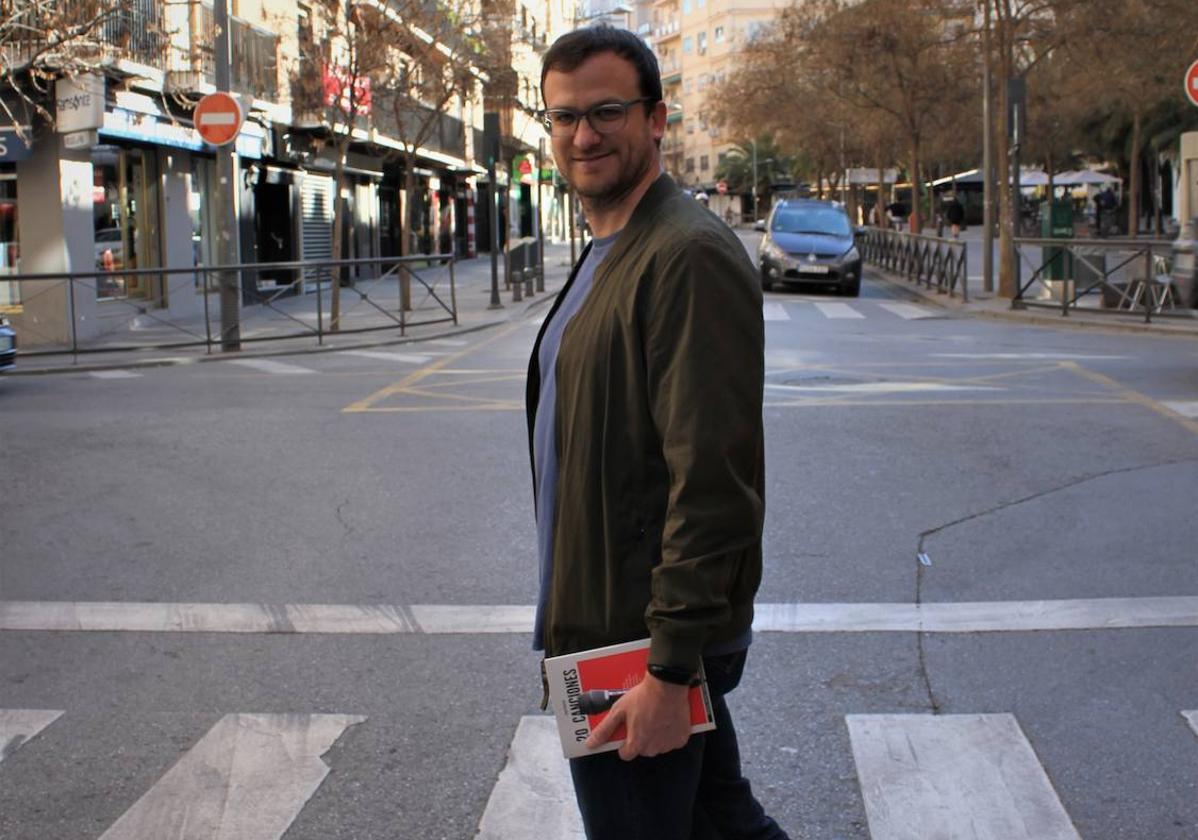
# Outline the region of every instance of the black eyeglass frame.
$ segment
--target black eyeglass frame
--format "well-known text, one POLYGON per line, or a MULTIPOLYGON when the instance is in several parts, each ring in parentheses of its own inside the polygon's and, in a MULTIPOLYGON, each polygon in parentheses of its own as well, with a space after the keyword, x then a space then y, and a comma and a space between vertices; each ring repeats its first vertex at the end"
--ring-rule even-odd
POLYGON ((626 101, 611 101, 601 102, 584 111, 566 108, 549 108, 540 110, 536 115, 544 130, 551 136, 572 136, 577 129, 582 119, 585 119, 592 129, 597 133, 604 135, 620 130, 626 124, 628 111, 634 105, 645 103, 651 103, 656 104, 660 99, 650 96, 645 96, 626 101), (620 126, 606 130, 602 129, 592 121, 592 114, 599 110, 616 106, 622 108, 624 120, 620 126), (571 114, 575 120, 568 133, 554 135, 551 114, 571 114))

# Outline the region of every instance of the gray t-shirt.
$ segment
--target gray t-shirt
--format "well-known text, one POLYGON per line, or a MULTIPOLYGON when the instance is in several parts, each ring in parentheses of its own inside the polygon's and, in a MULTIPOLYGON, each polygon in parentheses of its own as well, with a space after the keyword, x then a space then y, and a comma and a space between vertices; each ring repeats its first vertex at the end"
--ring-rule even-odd
POLYGON ((583 305, 591 289, 596 270, 618 237, 618 232, 607 237, 594 240, 568 291, 544 331, 539 349, 540 393, 534 425, 533 450, 536 477, 537 531, 540 587, 534 623, 533 646, 535 650, 543 650, 544 615, 552 576, 552 548, 555 514, 556 491, 559 480, 556 447, 556 362, 563 332, 568 323, 583 305))

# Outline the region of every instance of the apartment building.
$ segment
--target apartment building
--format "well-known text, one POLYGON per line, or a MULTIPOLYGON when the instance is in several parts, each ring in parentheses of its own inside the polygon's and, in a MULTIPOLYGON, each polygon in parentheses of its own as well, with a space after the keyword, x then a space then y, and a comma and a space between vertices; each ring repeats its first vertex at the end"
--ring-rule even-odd
MULTIPOLYGON (((0 125, 0 306, 15 320, 25 346, 63 343, 74 328, 82 338, 100 335, 129 320, 130 307, 180 320, 203 314, 206 289, 201 274, 132 276, 121 269, 217 265, 216 243, 221 221, 214 206, 215 153, 195 132, 190 115, 199 96, 214 90, 214 17, 212 3, 201 0, 126 0, 96 28, 94 71, 59 83, 41 104, 57 122, 49 122, 10 97, 0 123, 9 122, 8 111, 29 128, 21 139, 11 125, 0 125), (103 275, 76 285, 73 295, 62 283, 39 288, 3 282, 2 273, 93 272, 103 275)), ((358 79, 356 112, 339 131, 350 134, 343 191, 335 196, 336 133, 327 116, 347 87, 346 48, 337 46, 338 34, 353 31, 344 17, 351 4, 281 0, 229 0, 233 84, 247 118, 235 145, 238 176, 235 192, 242 263, 330 259, 335 201, 342 201, 346 220, 341 257, 374 257, 419 252, 472 255, 479 244, 466 220, 487 172, 482 153, 484 94, 492 78, 485 66, 471 66, 473 90, 452 99, 437 115, 434 130, 417 151, 417 198, 408 209, 402 199, 406 165, 398 130, 389 129, 377 89, 372 106, 369 78, 358 79), (411 242, 400 243, 402 212, 411 215, 411 242)), ((518 82, 540 81, 531 69, 553 32, 567 21, 559 0, 528 6, 509 0, 510 16, 490 26, 508 33, 518 82)), ((508 148, 535 149, 534 91, 525 90, 506 126, 508 148)), ((304 293, 304 278, 283 270, 277 276, 253 275, 257 291, 304 293)), ((21 42, 0 45, 19 66, 21 42)), ((406 6, 433 14, 445 7, 432 2, 406 6)), ((402 9, 386 0, 370 0, 373 10, 402 9)))
POLYGON ((662 146, 666 169, 683 188, 715 194, 715 173, 720 160, 738 137, 724 135, 709 122, 706 107, 714 85, 725 78, 734 65, 736 52, 774 17, 775 12, 785 3, 756 0, 652 0, 651 43, 658 57, 663 77, 663 92, 668 106, 667 131, 662 146))

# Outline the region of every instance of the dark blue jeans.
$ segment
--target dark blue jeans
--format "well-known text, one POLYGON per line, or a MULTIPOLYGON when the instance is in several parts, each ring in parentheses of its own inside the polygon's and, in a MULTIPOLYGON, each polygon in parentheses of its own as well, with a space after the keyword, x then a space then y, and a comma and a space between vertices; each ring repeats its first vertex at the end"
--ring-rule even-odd
POLYGON ((640 757, 628 763, 620 759, 616 750, 570 761, 571 773, 588 840, 789 840, 774 820, 767 816, 753 795, 748 781, 742 776, 737 739, 724 696, 738 685, 743 672, 747 651, 703 658, 717 729, 692 736, 685 747, 652 758, 640 757))

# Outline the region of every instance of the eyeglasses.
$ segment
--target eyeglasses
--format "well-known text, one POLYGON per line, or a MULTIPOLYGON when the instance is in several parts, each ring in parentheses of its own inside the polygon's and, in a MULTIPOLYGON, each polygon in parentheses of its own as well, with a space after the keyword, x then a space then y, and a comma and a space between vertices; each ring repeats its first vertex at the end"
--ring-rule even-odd
POLYGON ((547 133, 556 137, 572 136, 576 130, 580 120, 585 118, 593 130, 602 135, 610 134, 619 131, 626 125, 629 107, 642 103, 658 101, 651 97, 641 97, 623 102, 606 102, 598 104, 585 111, 563 108, 543 109, 539 114, 539 119, 547 133))

